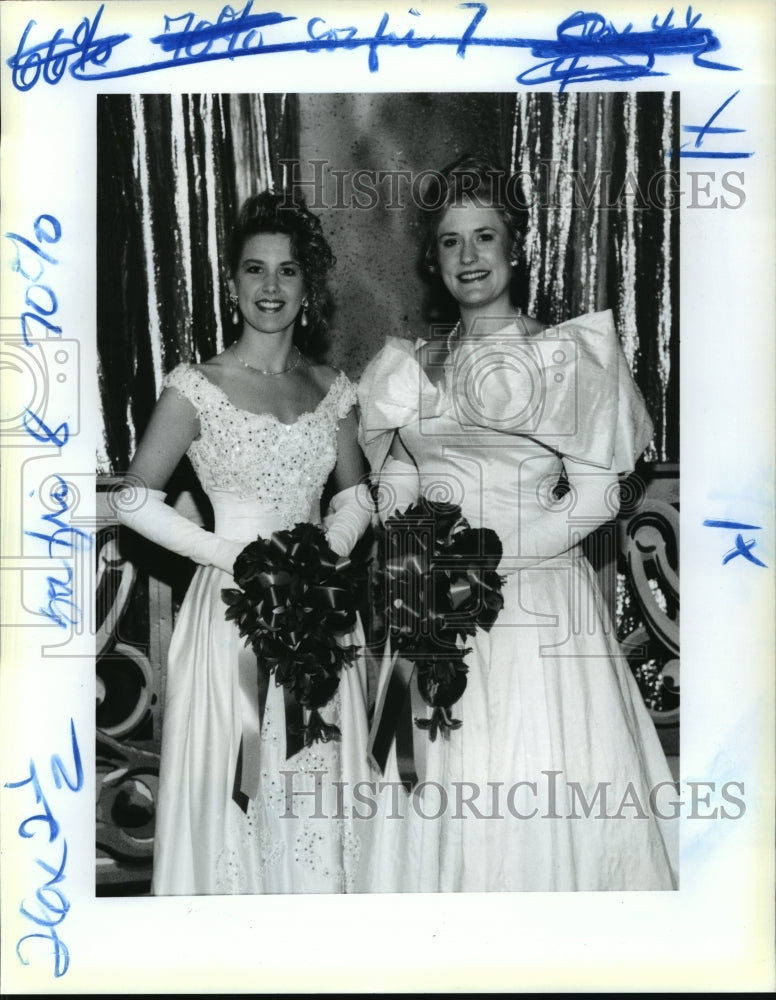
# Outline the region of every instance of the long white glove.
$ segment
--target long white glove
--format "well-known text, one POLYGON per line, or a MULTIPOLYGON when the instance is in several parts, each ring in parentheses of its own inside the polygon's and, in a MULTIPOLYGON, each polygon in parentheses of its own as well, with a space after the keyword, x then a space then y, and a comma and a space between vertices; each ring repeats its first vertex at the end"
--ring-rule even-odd
POLYGON ((331 500, 325 523, 325 527, 328 543, 335 553, 340 556, 348 556, 371 522, 374 511, 374 504, 368 486, 361 483, 338 492, 331 500))
POLYGON ((213 565, 233 576, 234 561, 245 546, 239 542, 226 539, 200 527, 165 503, 165 492, 131 485, 115 493, 113 502, 120 523, 173 552, 191 559, 200 565, 213 565))
POLYGON ((553 500, 548 494, 539 502, 533 496, 525 512, 517 511, 518 526, 502 539, 504 551, 501 566, 502 571, 524 568, 565 552, 599 527, 616 516, 619 509, 619 477, 612 467, 607 470, 563 459, 571 492, 561 500, 553 500))
POLYGON ((415 465, 395 458, 389 454, 379 474, 377 493, 377 507, 380 520, 383 524, 397 510, 402 510, 417 500, 420 494, 420 483, 418 471, 415 465))

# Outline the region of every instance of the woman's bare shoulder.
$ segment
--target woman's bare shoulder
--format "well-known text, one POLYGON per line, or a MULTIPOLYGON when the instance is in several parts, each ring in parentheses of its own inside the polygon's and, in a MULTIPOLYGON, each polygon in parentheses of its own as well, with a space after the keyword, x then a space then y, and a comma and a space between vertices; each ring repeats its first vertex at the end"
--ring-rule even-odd
POLYGON ((309 373, 323 391, 328 391, 342 372, 331 365, 312 362, 308 362, 308 369, 309 373))
POLYGON ((521 319, 526 333, 530 335, 536 335, 541 333, 548 328, 548 324, 542 322, 534 317, 526 315, 522 315, 521 319))
POLYGON ((222 386, 223 381, 229 377, 234 372, 234 366, 230 364, 230 352, 228 349, 202 362, 190 365, 192 370, 197 372, 218 386, 222 386))

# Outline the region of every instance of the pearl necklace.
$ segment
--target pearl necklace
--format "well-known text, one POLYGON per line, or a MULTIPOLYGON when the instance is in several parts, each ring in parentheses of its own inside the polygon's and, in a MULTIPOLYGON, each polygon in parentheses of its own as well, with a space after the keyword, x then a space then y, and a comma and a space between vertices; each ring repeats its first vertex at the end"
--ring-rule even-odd
POLYGON ((295 369, 301 361, 302 355, 298 348, 295 348, 296 352, 296 358, 292 364, 285 368, 279 371, 263 370, 249 363, 240 357, 233 343, 231 349, 235 357, 244 367, 264 376, 275 376, 287 373, 295 369))

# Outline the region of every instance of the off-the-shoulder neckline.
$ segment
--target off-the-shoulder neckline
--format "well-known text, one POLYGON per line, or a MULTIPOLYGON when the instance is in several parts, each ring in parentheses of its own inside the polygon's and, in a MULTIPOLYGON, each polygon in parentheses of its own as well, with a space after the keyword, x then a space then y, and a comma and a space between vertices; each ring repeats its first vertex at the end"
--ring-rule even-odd
MULTIPOLYGON (((531 333, 524 331, 528 337, 536 337, 567 326, 571 327, 583 325, 589 328, 598 325, 608 328, 614 322, 611 308, 585 313, 557 323, 546 324, 541 329, 531 333)), ((407 344, 413 354, 417 354, 420 348, 433 342, 429 339, 418 337, 413 338, 407 337, 390 336, 387 342, 402 343, 407 344)), ((490 337, 497 337, 511 325, 507 323, 502 327, 490 331, 474 338, 484 340, 490 337)), ((527 318, 523 316, 523 321, 527 318)))
MULTIPOLYGON (((444 392, 446 387, 446 378, 441 379, 439 383, 435 383, 429 376, 419 358, 419 353, 421 349, 433 341, 419 337, 412 339, 399 337, 388 337, 388 343, 407 345, 408 350, 402 350, 403 354, 418 367, 424 379, 434 392, 440 391, 444 392)), ((551 331, 582 324, 587 319, 588 325, 596 326, 596 319, 600 325, 608 328, 612 323, 612 313, 611 308, 583 314, 562 322, 545 326, 534 334, 525 334, 530 337, 540 337, 551 331)), ((491 337, 496 337, 508 328, 508 324, 498 330, 490 331, 479 339, 486 340, 491 337)))
POLYGON ((292 428, 307 418, 314 417, 332 395, 334 390, 346 377, 344 372, 340 370, 323 396, 313 409, 301 412, 294 421, 286 422, 271 413, 258 413, 236 406, 229 398, 225 391, 194 366, 186 365, 184 369, 206 382, 207 386, 221 396, 229 408, 245 417, 268 420, 286 428, 292 428))

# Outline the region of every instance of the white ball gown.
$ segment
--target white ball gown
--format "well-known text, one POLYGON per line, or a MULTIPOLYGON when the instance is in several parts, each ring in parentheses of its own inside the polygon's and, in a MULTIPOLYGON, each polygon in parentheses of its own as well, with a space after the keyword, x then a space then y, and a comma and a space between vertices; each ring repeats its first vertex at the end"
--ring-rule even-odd
MULTIPOLYGON (((629 472, 651 438, 651 423, 619 343, 610 311, 587 315, 530 337, 515 325, 461 342, 441 379, 429 379, 417 360, 417 344, 392 337, 365 370, 359 385, 363 445, 377 474, 396 431, 417 466, 419 491, 428 498, 459 504, 470 526, 495 528, 503 543, 504 605, 492 629, 467 640, 467 687, 451 711, 461 727, 424 744, 421 779, 411 798, 392 787, 401 779, 395 742, 379 779, 390 782, 370 829, 372 862, 361 889, 376 891, 482 891, 671 889, 677 887, 677 823, 668 804, 675 793, 661 744, 616 637, 595 573, 577 542, 591 529, 570 512, 561 538, 544 526, 561 503, 552 497, 566 456, 587 465, 592 476, 607 470, 629 472)), ((378 688, 377 717, 393 661, 387 649, 378 688)))
MULTIPOLYGON (((360 862, 360 839, 332 782, 343 782, 346 790, 364 776, 366 737, 366 683, 363 657, 343 669, 337 694, 320 713, 325 721, 340 726, 342 741, 316 742, 287 759, 283 689, 270 678, 260 730, 258 790, 243 811, 233 796, 238 755, 244 729, 260 726, 256 705, 247 704, 237 664, 245 645, 234 622, 226 621, 222 589, 236 586, 229 575, 213 567, 198 567, 177 617, 168 658, 152 887, 155 894, 305 893, 344 892, 353 887, 360 862)), ((187 453, 214 509, 216 534, 244 543, 305 521, 320 523, 320 497, 336 461, 337 424, 355 404, 355 386, 340 372, 318 407, 288 425, 271 415, 257 415, 234 407, 220 388, 191 366, 179 365, 165 380, 196 408, 202 431, 187 453)), ((345 640, 364 645, 360 626, 345 640)))

